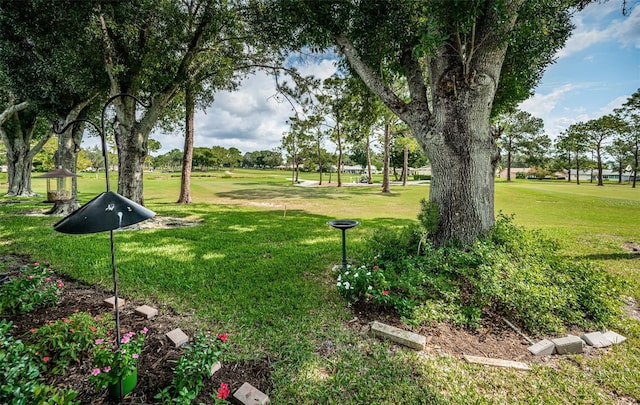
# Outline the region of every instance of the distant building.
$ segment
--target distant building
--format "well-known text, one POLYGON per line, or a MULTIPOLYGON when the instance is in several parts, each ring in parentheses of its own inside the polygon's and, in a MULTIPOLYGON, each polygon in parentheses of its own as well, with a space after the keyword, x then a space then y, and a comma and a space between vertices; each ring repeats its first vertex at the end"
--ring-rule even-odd
POLYGON ((530 168, 513 168, 513 167, 508 171, 506 167, 497 172, 497 178, 508 178, 508 172, 510 172, 510 178, 515 180, 517 173, 525 173, 525 178, 527 173, 528 173, 533 170, 530 168))
POLYGON ((6 165, 0 165, 0 172, 8 172, 8 166, 6 165))
MULTIPOLYGON (((595 181, 597 181, 598 175, 597 169, 582 170, 579 172, 580 176, 580 181, 591 181, 592 178, 595 181)), ((603 169, 602 174, 603 180, 606 181, 618 182, 620 178, 620 173, 616 170, 603 169)), ((633 172, 623 171, 622 176, 622 182, 628 182, 633 180, 633 172)), ((570 170, 572 180, 575 180, 576 176, 576 171, 573 169, 570 170)))

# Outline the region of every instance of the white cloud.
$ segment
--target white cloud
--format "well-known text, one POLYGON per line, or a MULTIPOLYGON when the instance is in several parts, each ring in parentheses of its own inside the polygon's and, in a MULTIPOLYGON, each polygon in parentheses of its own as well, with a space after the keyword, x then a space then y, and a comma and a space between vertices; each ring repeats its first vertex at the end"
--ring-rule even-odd
POLYGON ((556 107, 566 96, 570 92, 576 88, 576 86, 572 84, 566 84, 555 89, 550 93, 546 94, 536 93, 535 95, 524 101, 520 104, 519 108, 532 114, 532 115, 543 119, 551 113, 556 107))
POLYGON ((614 20, 610 29, 612 36, 619 42, 625 46, 630 46, 636 48, 640 48, 640 4, 634 8, 629 16, 614 20))
MULTIPOLYGON (((236 92, 222 92, 216 96, 214 103, 204 111, 196 113, 194 146, 209 147, 213 146, 236 147, 244 153, 257 150, 270 150, 280 145, 282 135, 288 128, 287 121, 294 113, 291 104, 282 97, 276 97, 275 80, 264 72, 258 72, 245 80, 236 92)), ((335 58, 316 58, 309 60, 298 60, 296 67, 302 75, 311 75, 323 79, 332 75, 336 71, 335 58)), ((165 148, 164 142, 160 141, 163 145, 162 154, 171 149, 165 148)))
POLYGON ((626 46, 640 48, 640 6, 632 8, 630 16, 623 16, 620 5, 615 2, 593 3, 573 17, 573 23, 577 26, 565 45, 557 54, 558 58, 566 57, 584 50, 596 44, 614 41, 626 46))

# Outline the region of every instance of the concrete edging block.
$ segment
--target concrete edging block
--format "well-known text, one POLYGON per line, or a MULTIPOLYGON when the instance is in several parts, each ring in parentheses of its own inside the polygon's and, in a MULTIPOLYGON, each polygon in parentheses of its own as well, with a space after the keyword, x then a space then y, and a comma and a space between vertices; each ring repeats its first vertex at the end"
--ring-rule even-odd
POLYGON ((599 332, 592 332, 590 333, 586 333, 581 336, 581 339, 585 341, 585 343, 589 345, 597 348, 601 348, 611 346, 612 344, 611 340, 606 338, 603 333, 599 332))
POLYGON ((555 344, 557 354, 572 354, 583 353, 584 341, 578 337, 573 335, 568 335, 567 337, 559 338, 550 340, 555 344))
POLYGON ((266 405, 270 404, 269 397, 247 382, 246 382, 233 394, 233 398, 241 404, 248 405, 266 405))
POLYGON ((180 329, 178 328, 166 333, 166 335, 169 339, 175 346, 175 347, 179 347, 188 342, 189 342, 189 337, 180 329))
POLYGON ((551 341, 547 339, 543 339, 535 344, 528 347, 528 349, 532 354, 537 355, 551 355, 555 353, 556 349, 555 344, 551 341))
POLYGON ((371 334, 377 337, 389 339, 395 342, 406 346, 416 350, 424 350, 426 343, 426 337, 418 334, 375 321, 371 324, 371 334))

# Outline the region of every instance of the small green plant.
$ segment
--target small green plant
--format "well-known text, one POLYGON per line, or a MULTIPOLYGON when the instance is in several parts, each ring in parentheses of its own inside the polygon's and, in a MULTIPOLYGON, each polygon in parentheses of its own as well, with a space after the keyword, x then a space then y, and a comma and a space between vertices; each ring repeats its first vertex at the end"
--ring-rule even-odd
POLYGON ((93 362, 94 367, 91 373, 91 380, 98 388, 103 388, 113 384, 119 383, 120 379, 127 377, 137 369, 137 363, 143 347, 146 334, 149 330, 145 327, 136 334, 135 332, 129 332, 120 337, 120 345, 117 345, 116 339, 109 339, 108 336, 95 339, 95 346, 93 362))
POLYGON ((20 314, 32 311, 34 308, 55 305, 62 290, 64 283, 59 279, 55 278, 52 269, 37 262, 32 265, 24 266, 17 277, 11 279, 6 283, 0 286, 0 314, 20 314))
POLYGON ((35 352, 42 361, 47 369, 56 374, 64 373, 71 363, 80 363, 82 359, 88 357, 95 346, 96 335, 104 335, 106 328, 105 322, 98 322, 87 312, 77 312, 67 318, 51 321, 37 329, 32 329, 31 339, 35 352))
POLYGON ((49 404, 70 405, 81 403, 75 400, 78 394, 74 390, 57 388, 44 384, 41 377, 40 360, 32 356, 32 351, 20 340, 16 340, 9 334, 12 324, 0 319, 0 373, 3 377, 0 381, 0 403, 21 405, 40 404, 49 404))
MULTIPOLYGON (((198 395, 204 385, 204 380, 211 377, 211 369, 218 361, 227 344, 228 334, 220 334, 214 337, 208 332, 199 331, 195 334, 194 338, 178 362, 174 371, 175 376, 171 385, 165 388, 154 397, 160 400, 165 404, 173 403, 180 404, 190 404, 198 395)), ((229 394, 229 385, 222 383, 218 389, 215 399, 215 404, 227 404, 226 398, 229 394)))

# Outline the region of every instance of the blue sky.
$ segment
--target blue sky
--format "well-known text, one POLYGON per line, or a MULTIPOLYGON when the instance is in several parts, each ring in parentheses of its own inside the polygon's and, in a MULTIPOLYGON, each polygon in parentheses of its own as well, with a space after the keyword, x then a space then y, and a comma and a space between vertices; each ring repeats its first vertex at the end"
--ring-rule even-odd
MULTIPOLYGON (((521 104, 520 108, 544 120, 546 132, 553 138, 573 123, 593 119, 612 112, 640 87, 640 0, 627 0, 630 11, 627 16, 622 16, 622 0, 610 0, 604 3, 596 2, 574 16, 573 20, 576 28, 565 46, 557 55, 557 61, 547 69, 533 96, 521 104)), ((209 147, 213 146, 236 147, 243 153, 258 150, 270 150, 280 145, 281 136, 288 128, 286 121, 292 114, 291 106, 274 96, 274 81, 266 75, 259 73, 246 79, 236 93, 223 92, 217 95, 216 100, 207 110, 197 112, 195 120, 195 146, 209 147)), ((298 67, 303 74, 313 74, 321 78, 329 77, 335 70, 332 59, 326 58, 311 61, 298 67)), ((182 150, 184 139, 181 135, 167 135, 156 132, 151 136, 161 142, 162 148, 158 153, 165 153, 174 148, 182 150)))
POLYGON ((573 21, 576 27, 566 45, 557 55, 557 61, 547 69, 540 83, 536 88, 534 96, 520 104, 520 108, 545 121, 545 131, 554 138, 571 124, 596 118, 609 113, 626 101, 628 97, 640 88, 640 0, 632 0, 627 2, 632 9, 627 16, 622 16, 622 0, 611 0, 604 3, 594 3, 574 16, 573 21))

